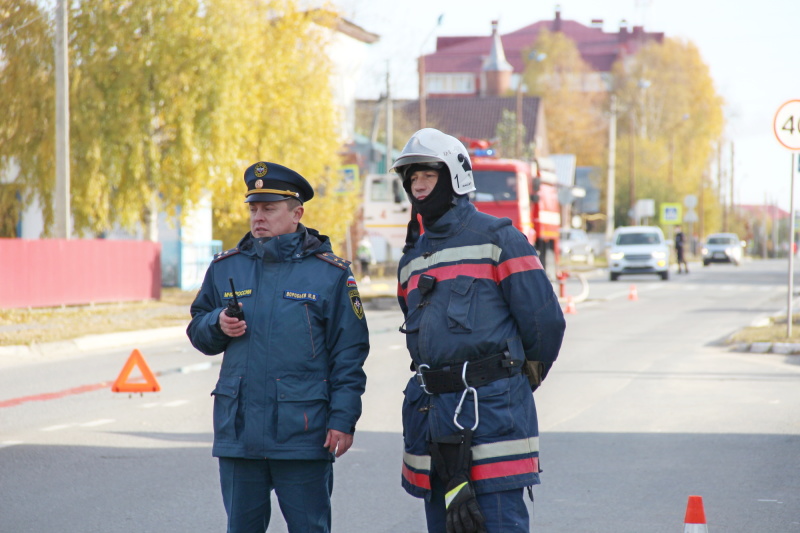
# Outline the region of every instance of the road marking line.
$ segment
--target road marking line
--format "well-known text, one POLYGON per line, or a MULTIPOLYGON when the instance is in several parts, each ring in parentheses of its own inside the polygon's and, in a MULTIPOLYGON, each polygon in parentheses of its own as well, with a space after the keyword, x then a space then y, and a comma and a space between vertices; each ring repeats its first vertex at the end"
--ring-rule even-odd
POLYGON ((23 441, 2 441, 4 442, 0 442, 0 448, 13 446, 23 444, 23 441))
POLYGON ((60 424, 62 425, 57 425, 45 427, 46 428, 41 428, 40 431, 46 432, 55 431, 67 428, 71 426, 70 424, 60 424))
POLYGON ((9 407, 32 401, 43 401, 50 400, 97 390, 104 388, 110 387, 111 382, 103 382, 95 384, 80 386, 52 393, 47 393, 22 397, 3 401, 0 401, 0 408, 9 407))
POLYGON ((148 409, 151 408, 158 406, 160 404, 157 402, 149 402, 151 403, 147 403, 140 406, 140 408, 148 409))
POLYGON ((180 373, 187 373, 207 370, 212 368, 212 362, 202 362, 204 363, 199 363, 182 367, 179 370, 180 373))
POLYGON ((94 427, 111 423, 115 422, 115 420, 113 419, 99 419, 97 420, 80 424, 81 427, 94 427))
POLYGON ((187 404, 190 402, 187 400, 175 400, 177 401, 168 402, 164 404, 164 406, 169 407, 176 407, 182 405, 187 404))

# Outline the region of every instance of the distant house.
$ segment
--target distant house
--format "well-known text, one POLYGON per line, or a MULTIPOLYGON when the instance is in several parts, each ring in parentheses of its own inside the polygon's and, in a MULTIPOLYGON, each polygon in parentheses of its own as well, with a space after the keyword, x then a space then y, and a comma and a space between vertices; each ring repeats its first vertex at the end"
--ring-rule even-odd
MULTIPOLYGON (((496 136, 498 124, 503 120, 504 111, 516 114, 521 111, 519 119, 521 125, 524 129, 523 146, 535 145, 537 155, 547 155, 548 149, 545 120, 541 98, 535 97, 503 97, 496 94, 484 97, 462 98, 440 98, 428 100, 426 107, 426 126, 436 128, 458 138, 467 138, 493 140, 496 136)), ((419 101, 407 101, 395 109, 415 124, 419 120, 420 108, 419 101)), ((502 154, 509 157, 514 154, 502 154)))
POLYGON ((561 19, 561 11, 557 7, 554 20, 536 22, 500 37, 497 32, 497 21, 492 22, 492 34, 488 36, 451 36, 437 38, 437 50, 418 59, 422 91, 429 99, 482 96, 491 92, 494 80, 491 74, 486 74, 493 68, 508 72, 510 90, 516 90, 525 67, 526 56, 532 48, 541 31, 560 32, 574 41, 583 58, 596 74, 595 79, 585 81, 586 90, 604 90, 609 86, 611 67, 619 59, 635 53, 647 42, 663 42, 664 34, 660 32, 646 32, 642 26, 634 26, 630 29, 624 20, 620 22, 618 32, 604 32, 602 19, 594 19, 589 27, 576 21, 561 19), (502 59, 492 52, 499 40, 505 52, 502 59))
MULTIPOLYGON (((392 108, 400 123, 408 125, 410 131, 404 133, 410 134, 422 127, 433 127, 459 138, 496 140, 498 125, 509 116, 524 133, 519 147, 525 152, 533 147, 535 156, 546 156, 549 152, 542 101, 537 97, 525 96, 518 92, 510 97, 511 67, 506 59, 502 41, 497 33, 496 21, 493 25, 493 34, 488 50, 488 58, 482 66, 481 75, 487 81, 485 90, 482 94, 443 95, 417 100, 394 101, 392 108)), ((375 101, 358 101, 364 116, 371 116, 380 108, 375 101)), ((515 156, 505 152, 504 156, 515 156)), ((377 124, 373 117, 371 124, 377 124)))

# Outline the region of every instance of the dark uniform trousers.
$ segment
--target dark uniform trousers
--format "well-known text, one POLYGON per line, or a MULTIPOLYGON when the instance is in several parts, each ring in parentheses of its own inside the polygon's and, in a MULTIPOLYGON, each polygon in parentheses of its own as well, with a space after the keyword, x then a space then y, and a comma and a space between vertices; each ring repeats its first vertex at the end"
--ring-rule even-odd
POLYGON ((330 501, 333 485, 333 470, 331 460, 259 460, 219 457, 219 466, 223 501, 228 517, 228 533, 265 533, 270 520, 271 512, 270 492, 274 489, 283 515, 287 523, 289 533, 329 533, 331 528, 331 505, 330 501))

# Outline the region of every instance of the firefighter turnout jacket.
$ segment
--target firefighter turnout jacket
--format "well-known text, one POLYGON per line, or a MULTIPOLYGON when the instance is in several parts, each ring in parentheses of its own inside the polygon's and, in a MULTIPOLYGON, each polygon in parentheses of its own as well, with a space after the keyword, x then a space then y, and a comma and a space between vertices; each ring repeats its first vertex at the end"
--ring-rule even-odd
POLYGON ((519 369, 525 360, 541 362, 544 376, 557 357, 565 329, 565 321, 560 306, 535 250, 508 219, 500 219, 477 211, 466 196, 456 198, 456 205, 429 227, 400 261, 398 272, 398 299, 404 314, 407 346, 417 373, 408 382, 402 411, 405 447, 402 474, 402 485, 410 495, 425 497, 431 489, 431 458, 429 450, 430 441, 459 432, 459 426, 471 428, 479 417, 473 436, 471 478, 478 494, 509 490, 539 484, 538 422, 531 385, 519 369), (501 360, 512 360, 506 376, 476 387, 478 407, 472 394, 466 394, 459 416, 454 416, 464 391, 429 393, 424 384, 424 372, 440 370, 460 373, 464 362, 475 363, 499 354, 501 360))

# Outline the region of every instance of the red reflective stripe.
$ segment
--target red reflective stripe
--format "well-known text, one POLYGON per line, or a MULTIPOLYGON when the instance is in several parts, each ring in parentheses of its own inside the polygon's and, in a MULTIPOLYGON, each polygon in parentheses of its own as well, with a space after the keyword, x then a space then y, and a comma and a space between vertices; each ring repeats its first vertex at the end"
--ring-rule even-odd
POLYGON ((402 466, 402 475, 407 481, 413 485, 426 489, 430 490, 431 488, 429 475, 425 474, 417 473, 409 469, 404 462, 402 466))
POLYGON ((503 280, 510 275, 516 273, 531 270, 542 270, 543 266, 539 258, 536 256, 530 255, 516 258, 505 261, 498 266, 498 274, 499 280, 503 280))
POLYGON ((482 480, 538 472, 538 457, 527 457, 529 458, 473 466, 471 469, 471 478, 474 480, 482 480))
MULTIPOLYGON (((453 279, 460 275, 470 276, 476 278, 488 279, 497 283, 497 268, 492 264, 460 264, 430 269, 423 273, 434 276, 438 282, 453 279)), ((408 293, 417 288, 420 275, 415 275, 410 278, 406 289, 408 293)))
POLYGON ((402 297, 405 300, 407 300, 407 291, 403 289, 402 284, 398 281, 397 292, 398 297, 402 297))
MULTIPOLYGON (((488 263, 480 264, 459 264, 425 270, 425 274, 432 275, 439 281, 449 280, 461 275, 465 275, 481 279, 488 279, 498 283, 512 274, 527 271, 544 269, 539 257, 531 255, 508 260, 497 266, 488 263)), ((420 275, 412 275, 409 280, 406 289, 403 290, 402 285, 398 285, 398 295, 405 299, 410 292, 417 288, 420 275)))

